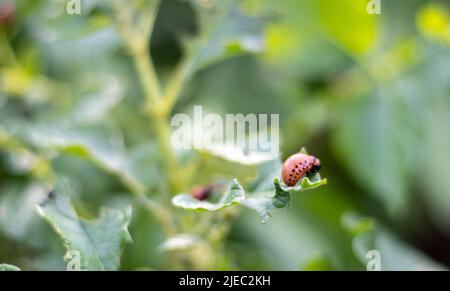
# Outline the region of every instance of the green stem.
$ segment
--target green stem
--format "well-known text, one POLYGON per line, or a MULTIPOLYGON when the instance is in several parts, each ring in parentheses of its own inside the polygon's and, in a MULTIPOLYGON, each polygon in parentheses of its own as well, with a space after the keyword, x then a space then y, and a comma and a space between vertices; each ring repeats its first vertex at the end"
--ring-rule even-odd
POLYGON ((128 47, 139 77, 145 96, 146 103, 145 110, 152 122, 159 142, 165 169, 169 191, 175 194, 182 188, 178 178, 179 167, 177 158, 171 147, 170 137, 171 129, 168 123, 169 114, 173 106, 173 104, 168 108, 165 104, 160 83, 149 50, 149 43, 157 13, 156 9, 159 5, 152 5, 144 15, 146 19, 142 20, 135 25, 133 19, 133 11, 130 9, 124 9, 116 4, 116 10, 119 23, 119 29, 128 47))
POLYGON ((154 67, 151 60, 148 50, 139 50, 132 52, 133 59, 136 67, 143 87, 145 91, 148 109, 149 116, 153 122, 153 126, 159 142, 161 153, 164 158, 165 168, 170 191, 174 194, 181 190, 179 175, 178 176, 179 166, 176 156, 172 149, 171 142, 171 129, 168 122, 169 111, 163 109, 161 99, 161 91, 154 67))
POLYGON ((183 190, 184 181, 185 181, 179 167, 178 161, 174 152, 173 151, 171 143, 171 130, 168 124, 168 118, 164 115, 153 115, 154 125, 155 130, 160 144, 161 153, 164 158, 166 174, 169 185, 173 195, 178 193, 183 190))
POLYGON ((130 44, 132 57, 140 79, 142 87, 143 87, 148 105, 152 111, 156 111, 158 109, 154 107, 159 104, 161 97, 161 91, 160 84, 149 53, 148 50, 148 45, 140 43, 140 41, 135 41, 134 40, 135 44, 130 44))
POLYGON ((189 78, 190 72, 193 65, 193 59, 189 58, 182 62, 177 68, 173 74, 171 79, 170 79, 166 90, 164 96, 164 101, 162 110, 168 114, 169 114, 176 102, 186 83, 189 78))

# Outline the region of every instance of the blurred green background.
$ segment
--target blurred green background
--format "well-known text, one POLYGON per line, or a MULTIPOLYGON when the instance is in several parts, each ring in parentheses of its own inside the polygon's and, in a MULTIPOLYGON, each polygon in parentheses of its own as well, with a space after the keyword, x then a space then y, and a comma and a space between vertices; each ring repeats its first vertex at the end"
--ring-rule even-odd
MULTIPOLYGON (((328 178, 328 186, 294 197, 290 211, 278 210, 268 224, 263 225, 254 211, 242 210, 233 223, 225 244, 226 262, 210 268, 249 270, 293 270, 312 269, 365 270, 367 235, 376 240, 376 248, 380 250, 383 268, 394 270, 447 268, 450 264, 450 17, 448 1, 382 0, 381 15, 370 15, 366 10, 367 0, 262 1, 161 0, 149 49, 163 85, 188 51, 196 51, 197 40, 208 34, 206 45, 199 55, 198 65, 184 88, 172 113, 191 112, 194 105, 203 105, 207 111, 220 113, 280 113, 282 158, 286 158, 304 146, 322 161, 321 175, 328 178), (360 230, 366 221, 380 226, 368 233, 360 230), (355 224, 348 213, 357 213, 364 218, 355 224)), ((141 84, 118 31, 121 25, 114 16, 110 1, 82 0, 82 15, 69 15, 66 10, 67 1, 35 0, 0 0, 0 263, 14 264, 25 270, 65 270, 64 248, 58 236, 35 212, 34 205, 40 202, 49 190, 49 175, 70 179, 72 198, 79 214, 87 218, 96 217, 101 206, 120 208, 128 204, 134 205, 130 229, 133 243, 125 245, 120 269, 179 269, 160 246, 166 239, 154 217, 128 194, 125 180, 132 175, 154 193, 166 191, 159 185, 161 160, 151 122, 143 112, 141 84)), ((245 180, 255 174, 252 169, 208 156, 195 180, 200 184, 218 178, 238 177, 245 180)), ((135 0, 122 5, 134 6, 145 12, 147 0, 135 0)))

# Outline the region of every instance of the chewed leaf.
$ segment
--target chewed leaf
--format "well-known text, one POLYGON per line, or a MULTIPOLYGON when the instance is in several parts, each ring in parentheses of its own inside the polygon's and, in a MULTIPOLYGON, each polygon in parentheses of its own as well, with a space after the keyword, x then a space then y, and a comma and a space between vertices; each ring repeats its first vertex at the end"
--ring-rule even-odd
POLYGON ((45 202, 37 206, 38 213, 48 222, 63 240, 67 250, 67 254, 72 254, 78 256, 81 270, 117 270, 119 266, 119 261, 121 248, 123 241, 130 241, 131 237, 127 228, 131 219, 131 207, 125 211, 109 209, 103 209, 100 218, 94 221, 87 221, 79 218, 73 207, 69 198, 63 194, 55 192, 51 194, 45 202))
POLYGON ((296 185, 292 187, 288 186, 283 183, 280 183, 278 177, 275 181, 275 183, 279 183, 281 188, 285 191, 292 192, 296 192, 314 189, 327 184, 327 180, 325 177, 323 180, 318 172, 311 177, 306 176, 301 179, 296 185))
POLYGON ((289 192, 283 190, 279 183, 278 178, 275 178, 274 187, 275 185, 275 195, 270 192, 266 192, 260 193, 245 200, 242 204, 248 207, 257 211, 262 219, 262 223, 267 223, 267 222, 271 215, 271 212, 276 208, 282 208, 290 206, 290 196, 289 192))
POLYGON ((7 264, 0 264, 0 271, 21 271, 21 269, 15 266, 7 264))
POLYGON ((279 177, 276 177, 273 182, 274 192, 264 192, 253 195, 246 199, 242 204, 257 211, 261 217, 263 223, 267 223, 272 211, 276 208, 289 208, 291 200, 290 194, 292 193, 314 189, 327 183, 327 179, 321 179, 319 174, 317 173, 313 178, 304 177, 298 184, 293 187, 288 187, 282 182, 281 182, 279 177))
POLYGON ((172 204, 177 207, 183 208, 196 211, 216 211, 236 204, 240 204, 245 198, 245 194, 243 189, 236 179, 234 179, 231 184, 230 189, 226 192, 225 192, 217 203, 213 203, 208 201, 204 201, 198 200, 194 198, 189 194, 180 194, 172 198, 172 204))

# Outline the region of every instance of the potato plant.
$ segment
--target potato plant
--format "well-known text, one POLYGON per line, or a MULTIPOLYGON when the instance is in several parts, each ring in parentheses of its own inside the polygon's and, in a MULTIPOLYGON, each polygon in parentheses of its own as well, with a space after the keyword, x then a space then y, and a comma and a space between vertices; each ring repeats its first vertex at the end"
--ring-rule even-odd
MULTIPOLYGON (((80 11, 62 1, 4 1, 0 2, 0 234, 0 270, 316 270, 379 269, 388 270, 445 269, 450 259, 439 255, 439 250, 445 247, 445 238, 432 241, 437 253, 425 246, 428 235, 445 232, 450 186, 445 178, 448 136, 439 130, 448 120, 448 74, 450 17, 446 5, 416 2, 398 17, 367 14, 365 1, 344 0, 337 8, 334 0, 261 2, 249 0, 135 0, 81 1, 80 11), (176 113, 188 113, 199 104, 221 116, 228 113, 279 114, 281 123, 281 149, 276 158, 255 150, 231 148, 174 149, 172 142, 174 128, 171 121, 176 113), (414 201, 422 197, 433 211, 424 211, 414 201), (407 223, 411 219, 419 221, 416 233, 407 223), (394 18, 399 31, 385 29, 394 18), (422 101, 425 94, 432 92, 429 102, 422 101), (417 124, 418 115, 423 117, 424 123, 417 124), (414 14, 414 28, 409 27, 414 14)), ((398 11, 393 4, 381 11, 398 11)))

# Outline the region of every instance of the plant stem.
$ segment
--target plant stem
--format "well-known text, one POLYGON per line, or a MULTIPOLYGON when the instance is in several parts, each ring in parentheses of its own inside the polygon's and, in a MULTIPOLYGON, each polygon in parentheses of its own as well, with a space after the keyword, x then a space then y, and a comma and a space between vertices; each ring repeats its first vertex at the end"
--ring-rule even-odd
POLYGON ((164 100, 163 111, 170 113, 178 98, 183 88, 189 77, 192 66, 193 66, 194 60, 188 57, 187 59, 181 62, 175 70, 169 82, 163 98, 164 100))
POLYGON ((168 116, 170 112, 164 110, 160 110, 161 98, 161 91, 155 70, 149 53, 147 49, 144 50, 136 50, 132 51, 132 56, 142 85, 145 91, 148 109, 146 111, 153 122, 153 126, 159 141, 161 153, 164 159, 170 190, 175 191, 179 190, 175 179, 172 178, 178 173, 178 162, 172 148, 170 140, 170 134, 171 130, 168 124, 168 116))
POLYGON ((158 79, 150 56, 148 52, 148 45, 144 44, 139 44, 139 41, 138 44, 132 45, 131 54, 141 82, 141 84, 145 92, 147 102, 147 106, 153 111, 158 110, 154 106, 159 104, 161 97, 161 91, 160 84, 158 79))
MULTIPOLYGON (((168 189, 173 195, 182 189, 182 181, 178 178, 183 176, 177 174, 180 170, 177 158, 171 146, 170 137, 171 130, 168 121, 171 110, 173 106, 173 102, 166 102, 162 92, 161 86, 150 54, 149 45, 157 12, 158 5, 152 5, 149 9, 147 13, 144 13, 145 19, 139 21, 137 26, 133 20, 133 13, 132 9, 123 9, 116 4, 116 10, 119 23, 119 29, 128 47, 139 77, 145 96, 145 111, 153 124, 163 158, 164 166, 167 178, 168 189), (170 106, 165 105, 170 103, 170 106)), ((179 92, 181 88, 175 90, 179 92)))

